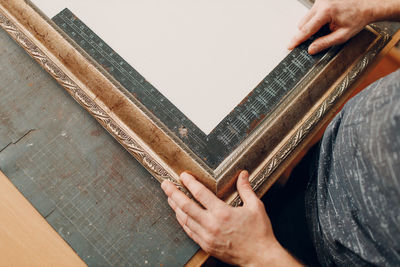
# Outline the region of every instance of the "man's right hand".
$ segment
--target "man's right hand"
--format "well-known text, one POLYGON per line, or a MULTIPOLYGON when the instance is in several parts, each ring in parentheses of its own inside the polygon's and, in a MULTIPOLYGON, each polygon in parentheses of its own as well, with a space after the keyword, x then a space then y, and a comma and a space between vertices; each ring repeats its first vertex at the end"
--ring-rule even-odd
POLYGON ((301 266, 301 264, 286 251, 278 242, 274 236, 269 218, 261 201, 254 192, 248 180, 249 176, 246 171, 242 171, 239 176, 237 183, 237 189, 240 196, 243 201, 243 206, 234 208, 219 199, 208 189, 191 175, 187 173, 181 174, 181 180, 185 186, 202 206, 187 197, 187 196, 177 189, 177 187, 167 180, 160 185, 168 197, 168 203, 175 212, 178 221, 188 235, 208 253, 228 263, 241 266, 301 266))
POLYGON ((291 50, 314 35, 322 26, 328 24, 332 32, 325 36, 319 38, 310 45, 308 50, 310 54, 315 54, 328 48, 345 42, 364 28, 368 24, 372 22, 388 19, 398 19, 400 12, 400 0, 316 0, 312 8, 309 12, 300 22, 298 26, 299 30, 298 34, 293 38, 288 47, 291 50))

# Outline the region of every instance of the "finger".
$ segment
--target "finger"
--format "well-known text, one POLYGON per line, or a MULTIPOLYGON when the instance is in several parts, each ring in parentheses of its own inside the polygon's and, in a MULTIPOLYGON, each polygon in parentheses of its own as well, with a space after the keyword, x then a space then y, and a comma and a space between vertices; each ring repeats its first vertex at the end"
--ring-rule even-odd
POLYGON ((298 24, 298 29, 300 30, 311 18, 315 15, 317 8, 316 10, 316 5, 313 5, 313 6, 310 11, 308 11, 306 15, 300 20, 298 24))
POLYGON ((197 203, 190 199, 173 184, 169 181, 165 180, 161 185, 162 188, 168 197, 174 202, 176 206, 171 206, 171 207, 175 212, 177 207, 178 207, 190 216, 195 220, 196 220, 200 223, 203 223, 206 219, 206 211, 200 207, 197 203))
POLYGON ((290 50, 299 45, 308 39, 313 35, 323 26, 329 22, 330 22, 330 18, 324 13, 321 12, 313 16, 311 20, 305 24, 292 40, 289 45, 290 50))
POLYGON ((191 230, 191 232, 195 233, 197 236, 202 237, 200 236, 205 236, 207 233, 204 227, 194 220, 189 216, 185 213, 178 207, 175 211, 176 217, 179 223, 182 227, 186 227, 191 230))
POLYGON ((197 234, 196 234, 192 231, 185 225, 183 226, 182 226, 184 230, 190 238, 196 242, 198 245, 200 241, 200 239, 197 234))
POLYGON ((223 202, 219 199, 207 188, 202 184, 196 180, 193 176, 188 173, 184 172, 180 176, 183 183, 186 187, 191 193, 195 199, 201 203, 206 209, 212 209, 225 203, 223 202))
POLYGON ((173 208, 176 213, 176 217, 178 221, 178 222, 191 239, 203 248, 205 247, 205 241, 208 235, 209 235, 206 230, 205 228, 204 228, 199 224, 188 216, 185 216, 185 215, 182 210, 181 211, 174 202, 169 197, 168 199, 168 203, 169 203, 171 207, 177 207, 175 208, 177 209, 173 208))
POLYGON ((340 29, 316 40, 310 45, 308 50, 309 54, 313 55, 318 53, 332 46, 340 44, 346 42, 349 38, 347 32, 348 31, 344 29, 340 29))
POLYGON ((184 230, 191 239, 195 242, 202 248, 204 249, 205 248, 205 244, 202 238, 192 231, 186 226, 182 226, 184 230))
POLYGON ((240 196, 245 205, 258 200, 257 196, 254 192, 250 184, 248 179, 249 175, 247 171, 242 171, 239 176, 239 177, 237 181, 237 189, 240 196))
POLYGON ((172 200, 169 196, 167 200, 169 205, 174 211, 175 213, 176 211, 176 210, 178 207, 175 202, 176 201, 172 200))

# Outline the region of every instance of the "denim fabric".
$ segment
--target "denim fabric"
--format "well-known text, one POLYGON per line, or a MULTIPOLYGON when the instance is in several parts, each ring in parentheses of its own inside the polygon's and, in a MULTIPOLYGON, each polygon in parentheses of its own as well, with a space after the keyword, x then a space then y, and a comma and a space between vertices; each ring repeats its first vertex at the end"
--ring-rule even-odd
POLYGON ((373 84, 348 102, 343 109, 329 125, 324 135, 314 162, 314 173, 306 193, 306 214, 312 239, 318 255, 319 262, 324 266, 364 266, 368 265, 391 266, 400 266, 400 70, 373 84))

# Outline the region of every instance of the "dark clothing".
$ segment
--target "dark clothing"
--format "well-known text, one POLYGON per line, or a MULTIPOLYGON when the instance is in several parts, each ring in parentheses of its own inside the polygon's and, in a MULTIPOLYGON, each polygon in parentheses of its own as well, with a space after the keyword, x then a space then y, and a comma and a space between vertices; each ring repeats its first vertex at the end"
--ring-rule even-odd
POLYGON ((360 266, 367 265, 400 266, 400 70, 373 84, 348 102, 343 109, 329 125, 320 144, 319 153, 315 154, 314 168, 315 172, 310 181, 306 194, 306 215, 312 240, 317 252, 319 262, 324 266, 338 265, 343 266, 360 266))

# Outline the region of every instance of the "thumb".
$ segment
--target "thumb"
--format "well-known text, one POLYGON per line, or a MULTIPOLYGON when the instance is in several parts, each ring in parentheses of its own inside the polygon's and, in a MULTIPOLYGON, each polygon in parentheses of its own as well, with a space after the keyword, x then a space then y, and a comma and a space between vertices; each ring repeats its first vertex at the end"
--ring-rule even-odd
POLYGON ((242 171, 239 175, 239 177, 237 181, 237 189, 239 194, 241 198, 244 203, 245 204, 258 199, 257 195, 254 192, 250 184, 248 179, 249 177, 249 175, 247 171, 242 171))

